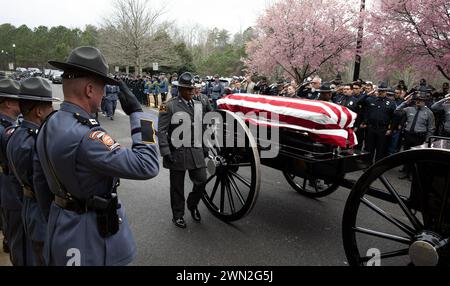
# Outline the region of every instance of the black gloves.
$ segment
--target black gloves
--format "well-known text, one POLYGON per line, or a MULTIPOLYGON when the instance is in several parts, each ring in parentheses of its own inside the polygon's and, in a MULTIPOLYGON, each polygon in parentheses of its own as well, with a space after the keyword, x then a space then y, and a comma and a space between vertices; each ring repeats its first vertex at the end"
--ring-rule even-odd
POLYGON ((122 81, 120 81, 119 84, 120 89, 119 98, 122 107, 124 111, 128 116, 136 112, 143 112, 143 110, 135 95, 130 91, 126 84, 122 81))

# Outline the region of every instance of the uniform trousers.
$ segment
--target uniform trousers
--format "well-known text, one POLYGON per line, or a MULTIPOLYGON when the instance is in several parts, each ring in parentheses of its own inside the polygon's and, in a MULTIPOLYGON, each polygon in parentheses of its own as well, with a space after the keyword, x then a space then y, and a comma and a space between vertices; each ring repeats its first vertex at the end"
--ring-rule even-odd
POLYGON ((5 210, 5 219, 7 223, 7 227, 6 231, 10 250, 10 258, 13 266, 27 266, 27 257, 26 246, 27 242, 22 221, 21 211, 11 210, 5 210))
POLYGON ((105 108, 107 117, 113 117, 115 115, 115 111, 117 107, 117 101, 115 100, 110 100, 106 99, 105 102, 105 108))
POLYGON ((165 103, 167 100, 167 93, 161 93, 161 99, 162 103, 165 103))
POLYGON ((356 132, 355 133, 357 137, 358 141, 358 145, 354 147, 358 150, 363 150, 364 144, 366 140, 366 138, 367 128, 358 128, 356 132))
MULTIPOLYGON (((185 196, 184 192, 186 171, 180 171, 170 170, 170 183, 171 205, 174 218, 179 218, 184 217, 185 213, 185 196)), ((192 182, 194 186, 192 191, 189 195, 187 202, 188 209, 190 210, 197 207, 205 191, 205 184, 207 179, 206 168, 200 168, 202 169, 189 170, 189 175, 192 182)))
MULTIPOLYGON (((159 106, 159 95, 157 94, 153 94, 154 101, 155 107, 156 108, 160 107, 159 106)), ((162 101, 163 103, 165 102, 163 101, 162 101)))
MULTIPOLYGON (((418 146, 423 145, 426 139, 426 133, 417 133, 405 132, 404 137, 404 151, 407 151, 414 147, 418 146)), ((404 169, 407 175, 407 176, 411 176, 413 170, 413 166, 411 165, 405 165, 404 169)))
POLYGON ((386 157, 387 149, 389 141, 389 137, 386 134, 388 130, 387 128, 377 128, 369 126, 367 134, 366 142, 367 146, 366 150, 374 156, 375 156, 375 162, 378 162, 386 157))

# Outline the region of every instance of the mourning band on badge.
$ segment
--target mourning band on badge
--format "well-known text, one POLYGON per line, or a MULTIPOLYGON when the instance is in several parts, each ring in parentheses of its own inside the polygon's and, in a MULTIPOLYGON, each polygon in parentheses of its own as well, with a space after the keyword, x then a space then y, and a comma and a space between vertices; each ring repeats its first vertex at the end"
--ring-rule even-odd
POLYGON ((154 127, 154 122, 150 120, 141 119, 141 124, 142 142, 145 144, 156 144, 156 131, 154 127))

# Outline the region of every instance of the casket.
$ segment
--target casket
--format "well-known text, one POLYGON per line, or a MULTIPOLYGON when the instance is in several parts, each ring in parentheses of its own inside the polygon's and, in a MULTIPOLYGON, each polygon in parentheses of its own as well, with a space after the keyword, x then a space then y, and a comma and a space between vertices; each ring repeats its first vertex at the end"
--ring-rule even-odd
POLYGON ((220 109, 227 110, 236 113, 249 124, 294 130, 307 133, 313 141, 320 143, 338 147, 346 148, 356 146, 358 142, 353 130, 354 125, 357 118, 357 114, 342 106, 328 102, 272 96, 268 96, 248 94, 236 94, 221 98, 217 103, 220 109))

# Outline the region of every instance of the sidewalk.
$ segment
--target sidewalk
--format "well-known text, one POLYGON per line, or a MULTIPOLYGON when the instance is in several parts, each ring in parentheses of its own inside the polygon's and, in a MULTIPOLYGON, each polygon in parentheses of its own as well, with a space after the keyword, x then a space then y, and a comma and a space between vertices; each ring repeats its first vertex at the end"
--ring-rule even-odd
MULTIPOLYGON (((5 266, 12 266, 10 262, 10 260, 9 255, 3 252, 3 247, 0 247, 0 267, 5 266)), ((0 243, 4 242, 3 241, 3 236, 0 231, 0 243)), ((2 245, 1 243, 0 245, 2 245)))

